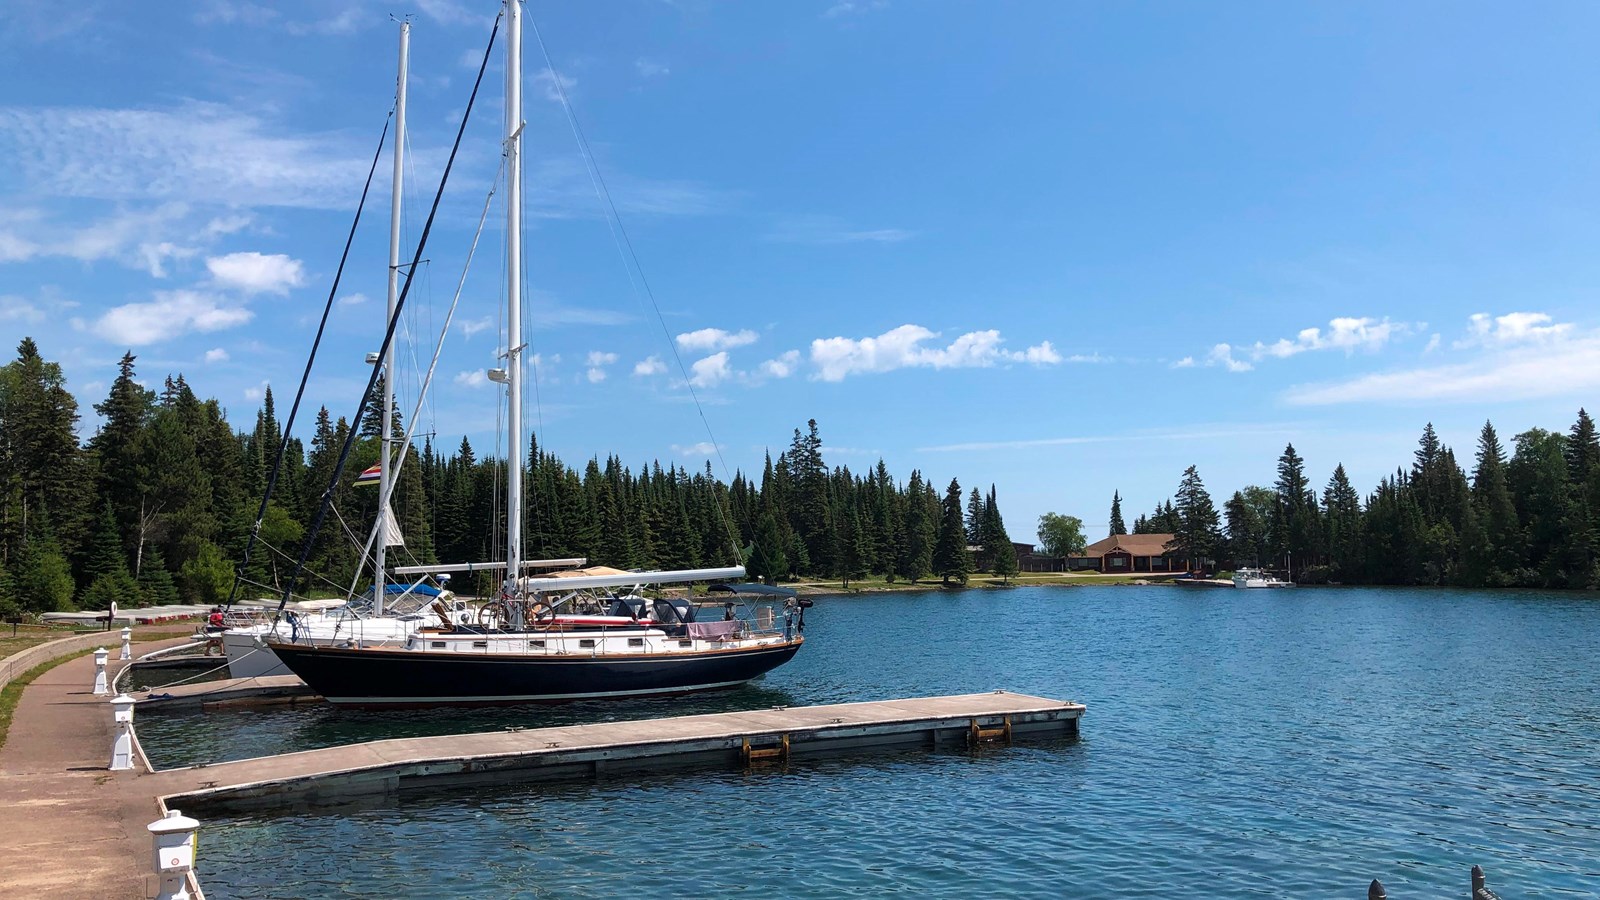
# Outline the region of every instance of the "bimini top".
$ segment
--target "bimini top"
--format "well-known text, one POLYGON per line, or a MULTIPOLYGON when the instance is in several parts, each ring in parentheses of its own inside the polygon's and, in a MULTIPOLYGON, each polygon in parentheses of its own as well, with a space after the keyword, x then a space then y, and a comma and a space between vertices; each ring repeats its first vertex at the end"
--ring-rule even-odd
POLYGON ((588 588, 635 586, 651 584, 676 584, 699 581, 721 581, 745 576, 745 569, 741 566, 720 568, 643 571, 632 572, 613 570, 615 574, 574 575, 560 578, 536 577, 525 577, 520 580, 521 589, 532 592, 560 592, 588 588))

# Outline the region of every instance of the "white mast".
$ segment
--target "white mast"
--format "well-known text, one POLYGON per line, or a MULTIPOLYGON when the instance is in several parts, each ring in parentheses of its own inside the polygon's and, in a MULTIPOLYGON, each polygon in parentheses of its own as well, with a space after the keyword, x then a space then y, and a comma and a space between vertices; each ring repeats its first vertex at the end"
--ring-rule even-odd
POLYGON ((522 330, 520 320, 522 265, 522 169, 520 152, 523 126, 522 107, 522 12, 520 0, 506 0, 507 20, 506 101, 507 243, 507 363, 506 367, 508 412, 507 485, 507 535, 506 574, 514 595, 520 571, 520 554, 522 535, 523 454, 522 435, 522 330))
MULTIPOLYGON (((396 315, 399 281, 404 148, 406 120, 407 81, 410 21, 401 21, 400 28, 391 204, 391 215, 387 296, 387 322, 396 315)), ((375 561, 374 615, 383 615, 387 580, 385 570, 390 518, 388 504, 391 493, 391 426, 394 408, 394 348, 392 340, 383 361, 383 398, 380 446, 380 471, 379 496, 383 506, 377 511, 375 561)))

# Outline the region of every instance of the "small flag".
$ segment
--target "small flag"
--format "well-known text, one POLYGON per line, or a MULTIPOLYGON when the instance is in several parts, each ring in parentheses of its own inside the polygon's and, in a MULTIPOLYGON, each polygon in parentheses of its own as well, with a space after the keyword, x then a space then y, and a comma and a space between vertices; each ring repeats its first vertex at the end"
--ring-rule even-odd
POLYGON ((376 464, 361 472, 354 482, 354 486, 373 485, 379 485, 381 478, 381 464, 376 464))

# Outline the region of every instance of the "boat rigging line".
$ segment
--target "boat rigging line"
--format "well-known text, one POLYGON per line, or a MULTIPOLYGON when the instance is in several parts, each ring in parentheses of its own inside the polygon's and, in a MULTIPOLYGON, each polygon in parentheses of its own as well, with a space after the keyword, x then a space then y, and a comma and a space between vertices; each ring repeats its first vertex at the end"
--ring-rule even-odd
MULTIPOLYGON (((552 74, 551 84, 556 92, 578 145, 593 187, 610 212, 607 223, 637 300, 640 291, 634 285, 634 271, 661 329, 688 392, 715 452, 724 477, 731 487, 732 476, 689 375, 631 240, 564 86, 563 79, 557 70, 545 43, 535 17, 530 14, 528 18, 548 70, 552 74)), ((732 520, 720 502, 714 505, 728 532, 736 562, 743 565, 743 552, 732 520)))
MULTIPOLYGON (((447 183, 462 142, 500 26, 503 13, 497 16, 453 144, 420 237, 403 286, 396 301, 394 312, 389 318, 383 341, 377 353, 381 359, 388 353, 414 280, 415 269, 425 249, 447 183)), ((330 480, 322 495, 316 516, 306 534, 295 568, 289 577, 289 587, 285 589, 274 615, 274 623, 281 617, 292 593, 293 586, 303 570, 332 503, 334 493, 360 431, 359 424, 363 418, 380 374, 380 367, 373 366, 330 480)))
MULTIPOLYGON (((429 388, 444 348, 446 337, 464 290, 466 280, 482 235, 493 199, 504 171, 504 159, 501 168, 487 193, 477 229, 468 251, 457 288, 445 315, 429 365, 422 376, 419 391, 393 465, 390 481, 379 497, 378 506, 381 515, 391 501, 420 420, 423 405, 431 399, 429 388)), ((347 596, 354 596, 364 568, 375 549, 379 526, 375 523, 366 540, 347 596)), ((380 571, 375 577, 381 583, 384 576, 380 571)), ((412 556, 413 563, 421 562, 412 556)))
POLYGON ((252 547, 256 541, 282 468, 289 440, 317 353, 332 309, 378 163, 386 142, 390 123, 396 111, 392 106, 385 121, 353 221, 334 277, 305 367, 279 442, 277 453, 239 564, 225 606, 231 607, 236 598, 239 585, 244 576, 252 547))

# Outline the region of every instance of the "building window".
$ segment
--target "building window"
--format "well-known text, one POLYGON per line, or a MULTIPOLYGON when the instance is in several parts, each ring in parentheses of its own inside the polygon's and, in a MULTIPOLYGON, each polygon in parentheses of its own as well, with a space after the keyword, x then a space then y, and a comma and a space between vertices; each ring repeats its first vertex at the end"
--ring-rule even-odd
POLYGON ((1127 557, 1115 556, 1110 558, 1110 565, 1114 568, 1122 568, 1127 566, 1127 557))

